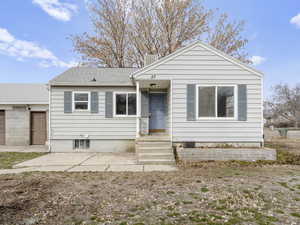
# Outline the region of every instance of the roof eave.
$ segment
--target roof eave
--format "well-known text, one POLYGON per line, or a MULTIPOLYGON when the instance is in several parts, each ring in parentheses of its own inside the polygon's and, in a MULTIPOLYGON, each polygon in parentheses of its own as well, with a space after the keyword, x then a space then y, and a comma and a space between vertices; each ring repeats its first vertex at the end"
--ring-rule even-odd
POLYGON ((18 102, 0 102, 0 105, 48 105, 49 103, 47 101, 43 102, 25 102, 22 101, 18 102))
POLYGON ((109 83, 105 84, 85 83, 81 83, 65 82, 56 82, 54 83, 49 83, 49 85, 53 87, 54 86, 86 86, 91 87, 100 86, 98 87, 104 86, 102 87, 112 86, 123 87, 134 86, 133 82, 131 85, 130 83, 124 84, 119 84, 109 83))

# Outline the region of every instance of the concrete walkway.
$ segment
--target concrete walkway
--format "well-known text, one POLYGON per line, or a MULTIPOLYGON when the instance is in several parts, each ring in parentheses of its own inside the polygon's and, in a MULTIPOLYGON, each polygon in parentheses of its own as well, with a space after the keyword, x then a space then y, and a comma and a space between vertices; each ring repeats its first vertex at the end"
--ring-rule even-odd
POLYGON ((163 171, 176 171, 178 167, 171 165, 137 165, 136 155, 132 153, 51 153, 46 155, 30 160, 15 165, 13 169, 0 170, 0 174, 4 174, 17 173, 38 171, 45 172, 59 172, 57 171, 66 172, 140 172, 163 171))

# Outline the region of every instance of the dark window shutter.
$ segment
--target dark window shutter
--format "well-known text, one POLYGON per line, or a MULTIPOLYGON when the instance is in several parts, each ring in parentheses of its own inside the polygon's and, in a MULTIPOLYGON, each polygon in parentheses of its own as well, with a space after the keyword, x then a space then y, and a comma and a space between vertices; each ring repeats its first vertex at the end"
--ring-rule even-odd
POLYGON ((106 92, 105 95, 105 117, 108 118, 112 118, 113 116, 113 92, 106 92))
POLYGON ((196 119, 196 85, 194 84, 188 84, 187 87, 187 100, 186 98, 187 106, 187 121, 195 121, 196 119))
POLYGON ((99 103, 98 96, 98 92, 91 92, 91 104, 90 102, 91 106, 91 113, 98 113, 99 105, 98 101, 99 103))
POLYGON ((247 85, 241 84, 242 85, 238 85, 238 120, 241 121, 247 121, 247 85))
POLYGON ((141 94, 141 116, 144 117, 149 117, 149 92, 147 91, 142 91, 141 94))
POLYGON ((72 113, 72 92, 70 91, 65 91, 64 94, 64 113, 72 113))

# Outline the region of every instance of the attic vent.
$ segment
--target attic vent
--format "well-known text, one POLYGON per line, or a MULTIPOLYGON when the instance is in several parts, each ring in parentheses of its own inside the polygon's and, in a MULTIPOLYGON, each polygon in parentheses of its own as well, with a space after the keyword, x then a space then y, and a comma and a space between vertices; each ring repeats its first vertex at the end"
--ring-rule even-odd
POLYGON ((156 55, 151 54, 147 54, 146 56, 145 54, 144 61, 144 66, 146 66, 154 62, 158 59, 158 56, 156 55))
POLYGON ((95 77, 90 81, 95 82, 97 81, 95 77))

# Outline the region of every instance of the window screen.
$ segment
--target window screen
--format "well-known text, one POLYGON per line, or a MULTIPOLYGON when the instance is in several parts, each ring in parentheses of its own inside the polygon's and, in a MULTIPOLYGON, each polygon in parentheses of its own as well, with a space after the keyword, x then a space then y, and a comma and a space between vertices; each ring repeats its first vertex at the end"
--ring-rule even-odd
POLYGON ((234 86, 198 86, 198 117, 201 118, 232 118, 234 117, 235 105, 235 90, 234 92, 235 88, 234 86))
POLYGON ((127 94, 116 94, 116 114, 119 115, 126 115, 127 113, 127 94))
POLYGON ((136 115, 136 94, 128 94, 128 115, 136 115))
POLYGON ((198 90, 198 107, 199 117, 215 117, 215 87, 199 87, 198 90))
POLYGON ((88 110, 89 106, 89 93, 74 93, 74 109, 77 110, 88 110))
POLYGON ((128 115, 133 116, 131 115, 136 115, 136 94, 134 93, 117 93, 115 96, 116 111, 116 115, 122 116, 123 114, 124 116, 128 115))
POLYGON ((234 87, 218 87, 218 104, 218 117, 234 117, 234 87))

